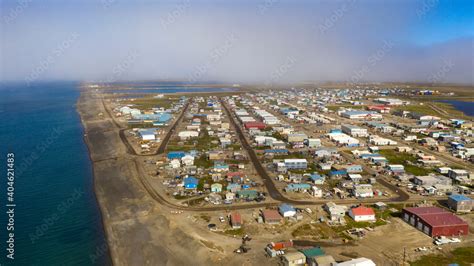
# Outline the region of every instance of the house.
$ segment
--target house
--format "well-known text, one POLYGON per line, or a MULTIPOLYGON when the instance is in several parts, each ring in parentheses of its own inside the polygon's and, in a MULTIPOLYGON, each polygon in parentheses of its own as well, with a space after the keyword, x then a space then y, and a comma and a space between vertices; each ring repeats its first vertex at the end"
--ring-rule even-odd
POLYGON ((183 179, 184 184, 184 188, 188 190, 192 190, 197 189, 198 183, 199 183, 197 179, 194 177, 187 177, 183 179))
POLYGON ((258 196, 258 192, 254 190, 240 190, 238 191, 237 192, 237 197, 240 199, 251 200, 255 200, 258 196))
POLYGON ((244 126, 247 130, 252 129, 257 129, 261 130, 265 129, 266 125, 265 123, 259 122, 247 122, 243 124, 245 125, 244 126))
POLYGON ((470 183, 470 174, 467 170, 461 169, 452 169, 448 171, 448 175, 451 179, 455 180, 460 183, 470 183), (467 181, 469 182, 466 182, 467 181))
POLYGON ((235 212, 231 212, 230 217, 230 225, 231 225, 233 229, 240 229, 243 223, 241 215, 239 212, 233 211, 235 212))
POLYGON ((474 201, 470 198, 464 195, 460 194, 453 194, 448 197, 447 205, 453 210, 457 212, 470 212, 474 207, 474 201))
POLYGON ((190 155, 186 155, 181 158, 181 162, 184 164, 182 165, 189 166, 194 164, 194 157, 190 155))
POLYGON ((301 250, 299 251, 305 255, 307 265, 311 265, 311 262, 314 258, 318 257, 326 255, 325 254, 323 250, 320 248, 316 247, 314 248, 310 248, 301 250))
POLYGON ((311 189, 311 185, 310 184, 302 183, 290 183, 292 184, 288 184, 285 188, 285 191, 288 192, 305 192, 310 190, 311 189))
POLYGON ((182 131, 178 133, 178 137, 182 140, 187 140, 193 138, 197 138, 199 136, 199 132, 197 131, 182 131))
POLYGON ((304 254, 300 252, 296 251, 292 251, 294 252, 289 252, 282 256, 283 265, 288 266, 304 266, 306 261, 306 258, 304 254))
POLYGON ((209 160, 222 160, 224 156, 223 152, 221 151, 210 151, 209 150, 208 155, 209 160))
POLYGON ((324 208, 328 213, 330 216, 331 221, 339 221, 344 218, 345 214, 347 210, 347 206, 339 205, 336 204, 332 202, 329 202, 325 204, 324 208))
POLYGON ((311 191, 311 195, 314 197, 320 198, 323 196, 323 192, 322 189, 315 186, 312 186, 311 191))
POLYGON ((321 146, 321 140, 319 139, 314 138, 310 138, 305 141, 305 143, 308 147, 309 148, 316 148, 321 146))
POLYGON ((372 260, 365 258, 358 258, 354 259, 351 259, 351 260, 335 264, 338 266, 376 266, 376 265, 372 260))
POLYGON ((329 157, 333 157, 339 156, 339 154, 336 148, 318 148, 314 153, 314 155, 318 158, 329 157))
POLYGON ((331 266, 336 265, 336 262, 334 258, 330 255, 320 255, 322 256, 318 256, 311 258, 308 262, 308 258, 307 261, 308 266, 331 266))
POLYGON ((424 233, 432 237, 443 236, 454 236, 467 235, 469 231, 468 223, 457 216, 443 209, 436 207, 412 207, 402 209, 402 216, 403 220, 424 233))
POLYGON ((357 198, 365 198, 372 197, 374 196, 373 191, 372 185, 368 184, 358 184, 353 186, 353 196, 355 196, 357 198))
POLYGON ((342 132, 354 137, 367 137, 368 135, 367 129, 366 128, 362 128, 354 125, 347 124, 343 124, 341 127, 342 132))
POLYGON ((286 169, 290 170, 291 169, 297 169, 295 170, 302 169, 306 169, 307 167, 307 160, 305 159, 285 159, 284 162, 286 169))
POLYGON ((395 175, 396 174, 400 174, 405 172, 404 166, 402 165, 398 165, 398 164, 396 165, 388 165, 387 167, 390 172, 395 175))
POLYGON ((278 224, 281 222, 282 218, 280 214, 277 210, 269 209, 262 211, 262 216, 265 223, 270 224, 278 224))
POLYGON ((348 174, 348 175, 349 181, 350 179, 353 183, 357 184, 360 183, 361 179, 362 181, 362 176, 359 174, 348 174))
POLYGON ((236 192, 241 190, 242 189, 240 184, 234 183, 229 183, 226 188, 226 190, 231 192, 236 193, 236 192))
POLYGON ((223 185, 219 183, 215 183, 211 185, 211 192, 218 193, 222 192, 223 185))
POLYGON ((329 133, 328 135, 331 141, 335 142, 339 145, 344 145, 350 147, 355 147, 359 146, 360 141, 359 140, 348 135, 344 133, 340 132, 332 132, 334 133, 329 133))
POLYGON ((376 120, 381 119, 383 118, 381 114, 373 111, 353 110, 347 110, 340 113, 341 116, 352 120, 357 119, 372 119, 376 120))
POLYGON ((325 181, 325 176, 318 174, 314 173, 309 175, 309 178, 312 183, 316 185, 323 185, 325 181))
POLYGON ((181 167, 181 165, 180 160, 176 159, 174 159, 170 161, 169 165, 172 169, 176 169, 181 167))
POLYGON ((357 222, 366 221, 376 221, 375 214, 375 213, 372 208, 366 207, 361 205, 361 206, 350 209, 348 214, 353 220, 357 222))
POLYGON ((414 183, 417 185, 424 186, 433 186, 437 184, 450 185, 452 185, 452 180, 449 178, 444 176, 438 175, 430 175, 426 176, 415 176, 413 182, 414 183))
POLYGON ((307 139, 307 135, 303 133, 292 133, 287 135, 287 141, 290 143, 299 142, 303 142, 307 139))
POLYGON ((229 171, 229 165, 221 161, 215 161, 214 164, 213 170, 216 172, 222 172, 229 171))
POLYGON ((284 203, 279 206, 279 213, 284 217, 292 217, 296 215, 296 210, 293 206, 284 203))
POLYGON ((167 158, 170 160, 175 159, 181 159, 186 155, 185 152, 181 151, 172 151, 167 154, 167 158))

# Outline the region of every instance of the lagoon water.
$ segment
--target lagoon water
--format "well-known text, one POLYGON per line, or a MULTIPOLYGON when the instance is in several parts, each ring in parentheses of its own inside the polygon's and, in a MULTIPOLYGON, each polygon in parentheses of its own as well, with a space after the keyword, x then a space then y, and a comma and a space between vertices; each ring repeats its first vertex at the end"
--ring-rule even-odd
POLYGON ((51 83, 38 83, 27 87, 25 83, 12 83, 2 84, 0 89, 0 167, 2 174, 0 189, 0 231, 0 265, 105 265, 110 264, 100 213, 93 189, 93 175, 86 145, 83 140, 83 130, 75 105, 79 96, 78 84, 71 82, 55 82, 51 83), (16 205, 15 212, 15 255, 13 261, 6 258, 6 225, 7 221, 6 210, 6 152, 13 152, 15 156, 15 189, 14 200, 16 205))
POLYGON ((443 100, 439 102, 442 102, 447 103, 452 105, 452 106, 458 110, 463 112, 465 114, 470 116, 474 116, 474 102, 463 101, 449 100, 443 100))

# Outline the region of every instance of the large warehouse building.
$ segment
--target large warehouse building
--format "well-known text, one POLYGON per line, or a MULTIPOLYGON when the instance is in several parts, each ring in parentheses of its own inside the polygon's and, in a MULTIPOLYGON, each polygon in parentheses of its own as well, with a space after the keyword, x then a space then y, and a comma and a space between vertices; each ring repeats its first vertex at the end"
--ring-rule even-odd
POLYGON ((451 236, 468 235, 468 224, 457 216, 447 211, 437 207, 413 207, 411 208, 404 208, 402 217, 405 221, 426 234, 432 237, 441 236, 451 236))

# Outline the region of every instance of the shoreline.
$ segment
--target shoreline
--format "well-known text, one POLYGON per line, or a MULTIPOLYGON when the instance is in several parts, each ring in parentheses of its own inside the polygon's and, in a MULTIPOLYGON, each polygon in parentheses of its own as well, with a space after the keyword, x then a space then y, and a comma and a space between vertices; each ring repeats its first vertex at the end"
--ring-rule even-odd
POLYGON ((101 204, 100 199, 97 193, 97 177, 95 173, 95 163, 92 157, 91 143, 87 137, 88 133, 85 126, 85 122, 83 118, 83 114, 79 108, 79 104, 83 101, 82 97, 84 96, 83 93, 84 88, 81 86, 79 86, 79 96, 76 103, 76 111, 78 114, 81 121, 82 135, 82 139, 87 148, 87 155, 91 164, 92 174, 93 181, 92 181, 94 193, 94 197, 100 212, 100 217, 102 229, 104 233, 106 244, 106 251, 102 252, 102 247, 96 247, 96 253, 97 251, 101 252, 100 256, 106 256, 103 253, 106 253, 108 257, 106 261, 112 265, 114 265, 112 251, 110 248, 110 233, 107 229, 108 222, 105 215, 106 211, 103 207, 103 204, 101 204))
MULTIPOLYGON (((108 245, 108 251, 112 265, 184 265, 188 264, 203 265, 223 265, 218 257, 231 255, 213 246, 218 245, 223 245, 224 240, 222 236, 212 235, 211 239, 216 239, 211 246, 207 245, 210 232, 205 228, 197 230, 189 220, 195 214, 191 211, 185 211, 181 214, 170 215, 174 209, 156 202, 140 181, 141 170, 135 167, 136 159, 131 155, 127 154, 126 148, 120 138, 118 129, 107 115, 102 104, 100 96, 93 91, 82 88, 77 107, 86 134, 84 138, 88 148, 94 174, 94 190, 102 217, 104 232, 108 245), (193 250, 192 255, 188 250, 193 250)), ((97 249, 98 256, 104 255, 105 250, 97 249)))
POLYGON ((99 246, 95 248, 96 253, 93 255, 97 255, 97 250, 103 254, 98 254, 101 256, 106 256, 103 253, 106 253, 108 257, 106 261, 113 265, 114 265, 113 260, 112 251, 109 244, 110 242, 110 233, 107 229, 107 223, 105 213, 105 209, 103 208, 103 204, 101 204, 100 199, 97 194, 97 189, 96 191, 97 186, 96 181, 97 183, 97 178, 95 172, 95 164, 92 158, 91 153, 92 153, 91 149, 91 145, 87 137, 87 131, 85 127, 85 122, 83 118, 82 114, 79 108, 79 104, 82 100, 84 88, 80 84, 78 88, 80 94, 76 103, 76 111, 78 114, 81 122, 82 134, 82 138, 88 152, 88 157, 90 161, 91 165, 92 175, 93 180, 92 184, 93 184, 94 197, 100 211, 101 227, 105 237, 106 245, 106 252, 101 252, 103 246, 99 246))

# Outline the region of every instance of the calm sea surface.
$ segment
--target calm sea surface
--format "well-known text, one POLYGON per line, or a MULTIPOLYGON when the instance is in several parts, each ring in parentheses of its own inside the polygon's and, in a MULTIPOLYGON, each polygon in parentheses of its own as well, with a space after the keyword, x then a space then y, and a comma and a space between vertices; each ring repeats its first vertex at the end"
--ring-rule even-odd
POLYGON ((465 114, 470 116, 474 116, 474 102, 459 101, 451 100, 443 100, 439 102, 442 102, 447 103, 452 105, 452 106, 458 110, 463 112, 465 114))
POLYGON ((105 265, 110 264, 100 213, 93 189, 93 175, 86 145, 83 140, 83 130, 75 105, 79 96, 78 84, 70 82, 36 83, 28 87, 23 83, 12 83, 2 84, 0 88, 0 164, 2 175, 0 189, 1 204, 0 209, 0 244, 1 250, 0 264, 5 265, 105 265), (14 218, 15 254, 13 262, 6 258, 7 225, 6 206, 6 152, 13 152, 15 156, 15 182, 14 200, 16 205, 14 218))

